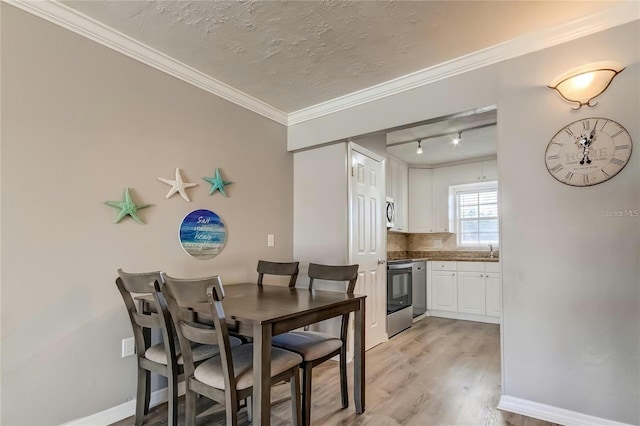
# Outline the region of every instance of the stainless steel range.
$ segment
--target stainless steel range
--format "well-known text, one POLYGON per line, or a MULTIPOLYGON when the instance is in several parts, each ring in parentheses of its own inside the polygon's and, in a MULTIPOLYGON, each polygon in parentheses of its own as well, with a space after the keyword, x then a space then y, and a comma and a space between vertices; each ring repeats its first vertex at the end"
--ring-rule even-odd
POLYGON ((413 319, 412 294, 412 278, 413 262, 404 260, 406 261, 394 261, 388 262, 387 273, 387 330, 389 337, 393 336, 406 329, 411 327, 413 319))

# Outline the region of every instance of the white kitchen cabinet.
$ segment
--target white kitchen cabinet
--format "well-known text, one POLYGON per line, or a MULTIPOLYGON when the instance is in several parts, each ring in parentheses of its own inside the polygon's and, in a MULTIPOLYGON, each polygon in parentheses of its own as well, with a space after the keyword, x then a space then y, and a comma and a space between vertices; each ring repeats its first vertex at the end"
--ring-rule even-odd
POLYGON ((498 180, 497 160, 488 160, 482 162, 482 181, 493 181, 498 180))
POLYGON ((408 208, 408 232, 415 233, 427 233, 434 232, 433 219, 432 174, 432 169, 424 169, 410 168, 408 171, 409 197, 408 208))
POLYGON ((442 261, 430 261, 426 264, 430 279, 427 284, 427 291, 430 296, 427 302, 428 315, 432 316, 492 323, 500 323, 501 311, 501 285, 499 262, 464 262, 442 261))
POLYGON ((390 228, 395 231, 407 232, 408 228, 408 204, 409 200, 408 191, 408 166, 404 163, 392 157, 389 157, 387 170, 388 174, 387 185, 386 191, 388 196, 394 199, 395 213, 394 228, 390 228))
POLYGON ((486 297, 486 315, 496 317, 501 317, 501 285, 499 273, 491 272, 485 273, 486 297))
POLYGON ((488 160, 484 161, 464 164, 449 167, 450 179, 450 185, 468 184, 470 183, 497 180, 497 160, 488 160))
POLYGON ((485 301, 486 297, 485 274, 484 272, 458 272, 458 312, 481 315, 485 315, 485 301))
POLYGON ((446 167, 432 169, 432 174, 433 226, 433 232, 450 232, 449 215, 449 168, 446 167))
POLYGON ((458 304, 457 299, 458 295, 457 286, 457 273, 454 271, 432 271, 431 278, 432 301, 431 305, 434 310, 457 312, 458 308, 458 304))

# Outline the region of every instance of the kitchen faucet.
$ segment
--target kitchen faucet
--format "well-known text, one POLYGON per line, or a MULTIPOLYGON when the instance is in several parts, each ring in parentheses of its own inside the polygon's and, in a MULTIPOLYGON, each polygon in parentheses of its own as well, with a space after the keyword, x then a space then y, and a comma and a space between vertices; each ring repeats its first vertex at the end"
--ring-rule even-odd
POLYGON ((489 257, 492 258, 494 257, 493 245, 491 244, 489 244, 489 250, 490 248, 489 257))

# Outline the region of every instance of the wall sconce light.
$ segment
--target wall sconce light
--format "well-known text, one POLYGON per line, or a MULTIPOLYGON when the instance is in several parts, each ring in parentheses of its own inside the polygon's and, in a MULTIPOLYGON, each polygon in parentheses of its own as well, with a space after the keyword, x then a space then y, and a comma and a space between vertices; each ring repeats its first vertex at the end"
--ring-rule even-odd
POLYGON ((457 145, 461 142, 462 138, 462 132, 459 132, 457 137, 453 139, 452 143, 455 145, 457 145))
POLYGON ((592 104, 591 101, 596 97, 603 93, 610 85, 614 77, 625 69, 622 65, 616 62, 607 61, 588 64, 582 66, 568 71, 557 77, 548 87, 557 91, 562 98, 570 102, 574 102, 578 104, 574 110, 578 110, 584 105, 591 107, 597 105, 597 102, 592 104))
POLYGON ((416 141, 418 142, 418 146, 416 152, 418 154, 423 154, 423 148, 421 146, 421 141, 419 140, 420 141, 416 141))

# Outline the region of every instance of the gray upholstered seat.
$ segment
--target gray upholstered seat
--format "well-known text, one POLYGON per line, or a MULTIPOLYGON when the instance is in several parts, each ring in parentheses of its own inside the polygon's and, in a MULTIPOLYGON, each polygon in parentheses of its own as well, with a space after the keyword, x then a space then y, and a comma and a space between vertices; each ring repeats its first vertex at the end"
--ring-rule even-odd
MULTIPOLYGON (((218 345, 202 345, 194 344, 192 346, 192 350, 194 362, 199 362, 212 357, 219 353, 219 349, 218 345)), ((164 343, 151 346, 145 353, 145 358, 158 363, 166 365, 167 363, 167 356, 164 343)), ((179 346, 176 342, 176 348, 177 362, 180 366, 184 364, 184 360, 179 348, 179 346)), ((232 347, 239 346, 242 342, 238 338, 230 336, 229 340, 232 347)))
MULTIPOLYGON (((232 354, 233 369, 236 380, 236 387, 239 391, 253 386, 253 344, 247 344, 235 347, 231 350, 232 354)), ((224 374, 220 356, 215 356, 195 368, 194 377, 201 382, 217 389, 225 389, 224 374)), ((271 377, 274 377, 298 365, 302 362, 301 356, 295 353, 276 348, 272 348, 271 355, 271 377)))
POLYGON ((309 361, 321 358, 337 350, 342 346, 342 342, 340 338, 333 337, 324 333, 312 331, 296 331, 273 336, 272 341, 273 345, 299 354, 303 357, 304 361, 309 361))

